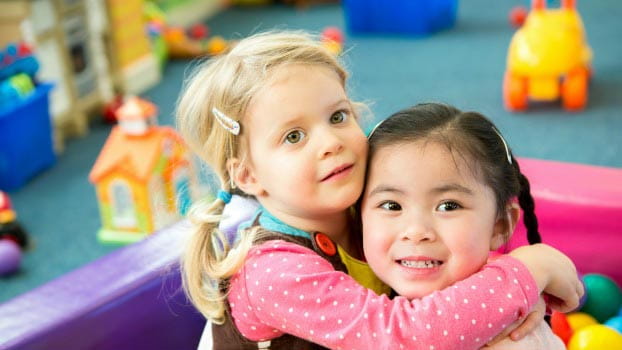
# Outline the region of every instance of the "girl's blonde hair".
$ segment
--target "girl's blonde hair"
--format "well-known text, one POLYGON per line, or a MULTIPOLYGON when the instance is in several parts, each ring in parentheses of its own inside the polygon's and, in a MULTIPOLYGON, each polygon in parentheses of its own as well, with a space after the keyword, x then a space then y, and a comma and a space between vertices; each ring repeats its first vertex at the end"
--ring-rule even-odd
MULTIPOLYGON (((252 99, 275 70, 285 65, 298 64, 325 67, 336 72, 344 89, 347 74, 334 55, 322 46, 321 42, 307 33, 290 31, 273 31, 256 34, 240 41, 228 53, 208 60, 198 67, 188 81, 178 103, 176 116, 178 128, 191 149, 210 166, 212 171, 218 176, 222 190, 229 192, 234 191, 232 172, 227 167, 227 160, 234 158, 243 159, 242 138, 245 134, 243 124, 239 135, 235 136, 218 124, 212 112, 214 107, 241 124, 252 99)), ((195 228, 181 261, 182 278, 185 291, 196 308, 207 318, 216 323, 224 323, 225 315, 226 282, 242 265, 259 229, 246 230, 234 248, 217 228, 224 206, 223 200, 217 199, 213 203, 199 202, 194 204, 189 213, 189 217, 195 228)))

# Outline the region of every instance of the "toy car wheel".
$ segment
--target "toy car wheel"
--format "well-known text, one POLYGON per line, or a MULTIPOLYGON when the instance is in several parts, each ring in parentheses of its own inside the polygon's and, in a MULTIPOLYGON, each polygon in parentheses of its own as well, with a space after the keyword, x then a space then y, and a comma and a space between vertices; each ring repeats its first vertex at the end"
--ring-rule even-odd
POLYGON ((527 83, 526 79, 515 75, 508 72, 507 71, 504 77, 503 88, 503 94, 504 104, 506 108, 510 111, 521 111, 527 109, 527 83))
POLYGON ((29 238, 25 231, 17 221, 12 222, 3 224, 0 224, 0 239, 8 239, 13 241, 23 248, 23 249, 27 247, 29 243, 29 238))
POLYGON ((569 111, 578 111, 583 109, 587 103, 587 90, 589 71, 584 68, 573 70, 568 74, 562 83, 562 103, 564 108, 569 111))

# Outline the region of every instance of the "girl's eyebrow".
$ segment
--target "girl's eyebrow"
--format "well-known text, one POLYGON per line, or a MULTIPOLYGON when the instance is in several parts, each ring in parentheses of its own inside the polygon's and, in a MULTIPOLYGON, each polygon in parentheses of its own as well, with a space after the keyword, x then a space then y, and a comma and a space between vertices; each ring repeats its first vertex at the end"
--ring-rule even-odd
POLYGON ((371 191, 370 191, 368 196, 370 197, 380 193, 387 193, 402 194, 406 193, 404 191, 395 187, 388 185, 384 185, 382 184, 377 186, 371 191))
POLYGON ((430 192, 437 194, 440 194, 448 192, 461 192, 470 195, 474 194, 472 190, 466 187, 459 184, 453 183, 452 183, 444 185, 433 188, 430 192))
POLYGON ((348 99, 343 98, 328 106, 327 109, 331 110, 334 109, 339 106, 345 103, 346 104, 350 104, 348 99))

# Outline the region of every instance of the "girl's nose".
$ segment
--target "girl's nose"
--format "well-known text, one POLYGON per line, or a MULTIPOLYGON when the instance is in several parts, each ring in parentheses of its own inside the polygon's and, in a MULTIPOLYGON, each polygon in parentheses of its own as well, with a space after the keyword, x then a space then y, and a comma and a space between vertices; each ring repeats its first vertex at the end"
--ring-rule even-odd
POLYGON ((328 131, 321 134, 318 141, 320 142, 321 146, 320 150, 321 154, 320 153, 321 158, 324 158, 334 154, 336 154, 342 151, 344 147, 344 144, 341 138, 333 132, 328 131))
POLYGON ((404 241, 411 241, 412 243, 416 243, 431 242, 435 241, 437 237, 432 227, 421 222, 411 222, 402 234, 401 239, 404 241))

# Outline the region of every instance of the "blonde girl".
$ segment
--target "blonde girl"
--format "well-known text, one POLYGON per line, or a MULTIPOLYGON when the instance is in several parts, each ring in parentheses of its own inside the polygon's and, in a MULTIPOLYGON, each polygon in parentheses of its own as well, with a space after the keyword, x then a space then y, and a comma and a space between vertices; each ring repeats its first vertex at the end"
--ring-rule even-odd
POLYGON ((430 318, 443 319, 447 327, 464 326, 479 314, 464 313, 459 321, 452 315, 436 313, 440 308, 460 307, 457 300, 488 301, 493 308, 504 308, 508 312, 491 315, 489 327, 480 323, 465 334, 463 339, 448 339, 435 345, 435 349, 455 349, 457 340, 464 349, 477 348, 478 341, 490 338, 503 329, 502 324, 508 324, 527 314, 543 290, 575 306, 578 302, 577 281, 573 266, 566 257, 548 247, 530 247, 521 249, 486 266, 481 273, 486 279, 518 280, 499 287, 499 293, 514 295, 521 303, 508 302, 507 298, 492 300, 482 291, 449 288, 429 297, 411 301, 401 297, 392 300, 362 286, 345 272, 366 264, 354 259, 362 256, 351 209, 362 191, 366 166, 367 142, 357 122, 354 106, 345 92, 346 73, 333 55, 307 34, 294 32, 271 32, 257 34, 240 41, 230 52, 206 62, 189 81, 179 101, 177 115, 179 128, 190 147, 207 163, 219 178, 221 190, 213 203, 195 205, 189 215, 196 229, 181 263, 184 288, 197 309, 213 323, 214 349, 305 348, 415 348, 443 334, 444 330, 429 327, 430 318), (252 221, 232 237, 217 228, 227 207, 239 196, 253 197, 261 204, 252 221), (343 259, 357 262, 345 267, 343 259), (546 249, 548 254, 536 251, 546 249))

